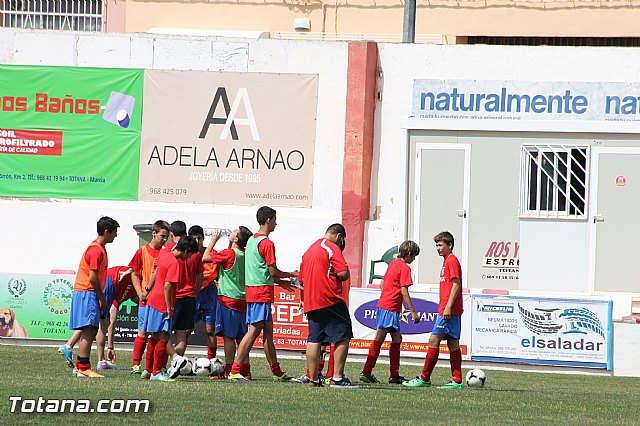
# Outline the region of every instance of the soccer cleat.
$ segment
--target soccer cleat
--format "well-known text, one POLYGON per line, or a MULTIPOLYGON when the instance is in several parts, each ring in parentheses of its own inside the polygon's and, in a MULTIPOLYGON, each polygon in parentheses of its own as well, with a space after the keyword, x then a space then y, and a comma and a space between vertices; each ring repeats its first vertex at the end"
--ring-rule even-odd
POLYGON ((150 380, 152 381, 156 381, 173 382, 176 380, 171 378, 165 374, 161 372, 159 372, 159 373, 155 375, 151 375, 150 380))
POLYGON ((421 379, 419 378, 421 377, 415 377, 417 378, 402 383, 403 386, 412 387, 430 387, 431 385, 431 381, 425 381, 421 379))
POLYGON ((390 383, 388 384, 401 384, 409 380, 402 376, 397 376, 399 377, 390 377, 388 382, 390 383))
POLYGON ((464 387, 463 383, 459 383, 452 381, 442 386, 439 386, 438 389, 461 389, 464 387))
POLYGON ((73 353, 72 348, 68 347, 65 343, 58 348, 58 353, 62 354, 64 356, 69 367, 74 368, 73 357, 73 353))
POLYGON ((95 372, 91 369, 82 370, 74 369, 72 375, 73 376, 79 378, 104 378, 104 376, 95 372))
POLYGON ((151 373, 145 369, 141 374, 141 378, 146 380, 150 379, 151 375, 151 373))
POLYGON ((133 365, 130 370, 130 374, 141 374, 141 368, 139 364, 137 365, 133 365))
POLYGON ((98 363, 98 369, 103 370, 115 370, 117 369, 114 364, 108 362, 103 360, 98 363))
POLYGON ((237 374, 230 374, 226 380, 238 382, 244 382, 246 383, 254 381, 246 377, 239 373, 235 373, 237 374))
POLYGON ((177 378, 180 374, 180 370, 186 366, 188 361, 185 357, 178 355, 173 358, 171 362, 171 366, 169 370, 169 376, 172 380, 173 379, 177 378))
POLYGON ((372 384, 380 383, 376 377, 372 374, 369 374, 361 373, 359 378, 360 382, 372 384))
POLYGON ((358 384, 354 384, 345 376, 343 376, 339 381, 333 380, 335 379, 330 379, 330 387, 333 388, 358 388, 359 386, 358 384))
POLYGON ((305 375, 306 376, 302 376, 299 378, 295 378, 291 380, 291 382, 298 383, 309 383, 311 382, 310 378, 305 375))
POLYGON ((273 381, 276 382, 288 382, 292 381, 293 378, 289 376, 286 375, 286 373, 284 373, 280 376, 273 375, 273 381))
POLYGON ((309 380, 308 385, 310 387, 315 388, 320 387, 324 387, 323 381, 319 379, 320 380, 314 381, 309 380))

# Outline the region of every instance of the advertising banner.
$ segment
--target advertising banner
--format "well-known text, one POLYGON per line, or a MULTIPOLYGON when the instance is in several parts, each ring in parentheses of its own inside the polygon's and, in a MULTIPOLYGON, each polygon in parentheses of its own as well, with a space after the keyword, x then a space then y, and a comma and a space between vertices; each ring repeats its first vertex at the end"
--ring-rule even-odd
POLYGON ((112 69, 0 65, 0 195, 20 197, 127 200, 137 200, 139 151, 141 126, 143 71, 134 69, 112 69))
POLYGON ((473 299, 472 338, 472 359, 479 360, 515 362, 550 365, 612 369, 612 301, 556 299, 544 299, 504 296, 499 297, 475 295, 473 299))
MULTIPOLYGON (((403 356, 424 357, 428 349, 428 341, 438 313, 439 294, 435 293, 420 292, 411 290, 411 298, 414 306, 420 317, 419 324, 414 324, 409 311, 404 304, 401 314, 400 329, 404 337, 401 349, 403 356)), ((350 293, 350 303, 349 308, 352 320, 354 336, 350 343, 350 352, 362 354, 366 354, 376 332, 376 320, 375 316, 376 306, 380 296, 380 291, 367 289, 354 289, 350 293)), ((463 293, 463 305, 465 312, 462 316, 462 326, 460 344, 463 359, 470 360, 471 326, 471 296, 463 293)), ((440 350, 444 358, 448 358, 448 349, 445 341, 443 341, 440 350)), ((388 350, 390 343, 389 337, 383 344, 383 350, 388 350)))
POLYGON ((318 82, 318 75, 246 73, 218 73, 214 72, 149 70, 145 72, 144 107, 144 120, 140 156, 139 199, 145 201, 191 202, 244 205, 265 205, 303 207, 311 207, 318 82))
POLYGON ((75 276, 71 275, 59 275, 10 273, 0 272, 0 337, 13 338, 17 337, 59 339, 68 339, 71 335, 69 328, 70 311, 73 287, 75 276))
POLYGON ((602 82, 512 81, 451 80, 414 80, 412 103, 412 113, 413 117, 434 119, 533 120, 634 121, 640 121, 640 83, 602 82))
MULTIPOLYGON (((281 349, 306 351, 308 332, 308 322, 303 310, 299 308, 300 302, 299 291, 287 292, 277 285, 275 288, 275 299, 272 305, 272 312, 274 328, 273 335, 276 348, 281 349)), ((256 347, 262 347, 263 343, 262 333, 256 341, 256 347)))

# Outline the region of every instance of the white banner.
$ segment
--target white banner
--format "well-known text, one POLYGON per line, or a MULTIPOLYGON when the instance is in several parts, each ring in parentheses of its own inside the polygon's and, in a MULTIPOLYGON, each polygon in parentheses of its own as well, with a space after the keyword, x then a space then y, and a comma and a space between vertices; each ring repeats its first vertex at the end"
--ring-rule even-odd
MULTIPOLYGON (((420 317, 420 321, 417 325, 413 323, 409 310, 403 305, 400 326, 403 337, 401 352, 403 356, 416 357, 424 357, 428 349, 428 341, 438 313, 439 294, 433 293, 421 292, 410 290, 411 298, 414 306, 420 317)), ((380 296, 380 290, 352 288, 349 297, 349 307, 352 320, 354 336, 350 343, 349 353, 367 354, 376 331, 376 320, 375 316, 376 306, 380 296)), ((470 294, 463 294, 463 307, 465 312, 462 316, 462 326, 460 344, 463 359, 470 360, 471 326, 471 310, 472 306, 470 294)), ((440 349, 442 358, 449 358, 446 341, 442 341, 440 349)), ((390 337, 388 337, 381 350, 387 351, 390 344, 390 337)))
POLYGON ((412 115, 419 118, 442 119, 521 120, 570 120, 593 121, 640 121, 640 83, 568 82, 491 81, 465 80, 415 80, 412 101, 412 115))
POLYGON ((612 369, 612 301, 557 299, 538 299, 521 297, 473 295, 471 359, 479 360, 597 368, 612 369))

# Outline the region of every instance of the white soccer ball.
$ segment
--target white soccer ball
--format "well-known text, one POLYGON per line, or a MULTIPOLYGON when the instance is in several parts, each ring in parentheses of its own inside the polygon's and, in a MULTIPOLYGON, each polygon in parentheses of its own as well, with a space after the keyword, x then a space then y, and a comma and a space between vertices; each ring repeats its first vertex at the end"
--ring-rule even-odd
POLYGON ((468 371, 466 377, 466 385, 470 387, 474 387, 481 388, 485 386, 487 379, 486 375, 483 370, 477 368, 468 371))
POLYGON ((192 369, 193 373, 197 376, 208 376, 212 374, 212 365, 211 361, 207 358, 197 358, 194 363, 192 369))
POLYGON ((180 375, 188 375, 192 374, 193 362, 193 360, 187 358, 186 361, 187 361, 185 365, 180 369, 180 375))
POLYGON ((225 365, 221 360, 217 358, 214 358, 210 360, 212 369, 212 375, 221 375, 224 373, 225 365))

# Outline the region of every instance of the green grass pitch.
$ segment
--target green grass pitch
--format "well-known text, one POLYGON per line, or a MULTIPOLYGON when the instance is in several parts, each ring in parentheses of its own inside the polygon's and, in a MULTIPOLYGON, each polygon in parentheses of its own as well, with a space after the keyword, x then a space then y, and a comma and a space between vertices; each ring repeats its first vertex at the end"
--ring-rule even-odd
MULTIPOLYGON (((162 424, 198 425, 203 424, 345 424, 349 425, 486 424, 528 424, 595 425, 612 424, 625 425, 640 424, 640 379, 603 376, 510 372, 484 369, 488 377, 487 387, 483 389, 442 390, 434 388, 406 388, 399 385, 362 385, 357 389, 310 388, 301 384, 272 382, 265 359, 252 357, 252 370, 256 383, 235 383, 199 377, 181 377, 174 383, 150 382, 129 374, 131 352, 119 351, 117 363, 121 370, 107 371, 105 379, 74 379, 62 356, 53 348, 8 346, 0 344, 0 423, 8 425, 19 424, 90 424, 95 425, 162 424), (101 399, 149 399, 152 407, 148 413, 128 414, 79 413, 69 414, 11 414, 9 396, 20 396, 25 399, 72 399, 88 399, 95 403, 101 399)), ((451 379, 447 360, 441 360, 432 379, 434 385, 443 384, 451 379)), ((282 367, 289 375, 300 376, 304 371, 304 360, 282 359, 282 367)), ((347 375, 357 383, 362 363, 347 363, 347 375)), ((401 375, 414 378, 421 368, 416 366, 401 366, 401 375)), ((388 365, 382 364, 373 371, 382 382, 388 378, 388 365)))

